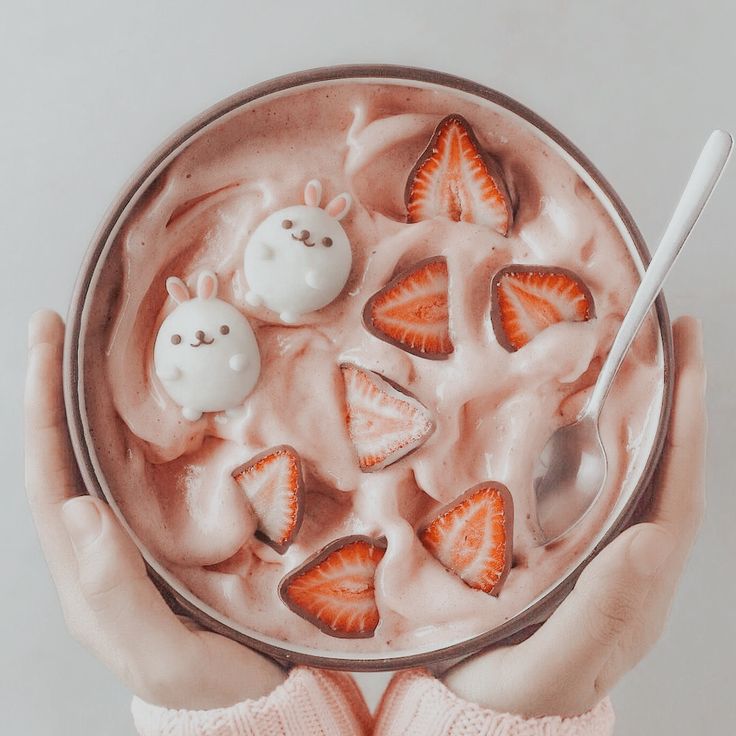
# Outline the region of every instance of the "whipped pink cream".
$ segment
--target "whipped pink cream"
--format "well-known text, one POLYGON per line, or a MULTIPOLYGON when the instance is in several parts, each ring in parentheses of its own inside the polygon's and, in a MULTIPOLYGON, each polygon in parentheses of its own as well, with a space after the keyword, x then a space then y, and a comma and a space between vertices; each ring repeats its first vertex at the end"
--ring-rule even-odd
POLYGON ((649 451, 661 401, 663 369, 655 321, 648 320, 627 357, 602 415, 601 428, 610 463, 608 488, 591 515, 565 540, 547 548, 534 547, 532 467, 553 429, 572 420, 582 406, 638 282, 637 269, 614 222, 575 170, 526 123, 493 105, 450 90, 375 83, 335 82, 299 89, 251 103, 201 131, 158 178, 124 223, 97 291, 107 291, 111 307, 90 312, 84 361, 87 411, 99 461, 112 494, 129 525, 151 554, 193 594, 244 629, 285 643, 332 652, 389 652, 433 649, 488 631, 521 611, 575 565, 601 531, 617 500, 634 486, 649 451), (153 370, 153 346, 158 327, 173 307, 164 290, 167 276, 180 276, 192 286, 202 268, 217 272, 221 297, 238 308, 254 328, 263 361, 259 380, 238 418, 206 413, 200 421, 188 422, 163 389, 153 370), (327 198, 348 190, 355 200, 343 224, 353 247, 352 271, 341 297, 297 326, 284 326, 273 313, 246 305, 242 255, 251 232, 272 211, 300 202, 306 180, 321 179, 327 198), (453 112, 468 119, 482 145, 500 162, 515 205, 515 221, 507 238, 483 226, 439 219, 407 225, 403 195, 407 177, 440 119, 453 112), (350 640, 330 637, 288 609, 277 596, 281 579, 329 542, 348 533, 387 537, 387 550, 376 574, 376 597, 381 619, 373 639, 350 640), (501 482, 511 490, 515 508, 513 567, 497 598, 470 588, 433 558, 417 540, 416 529, 438 508, 485 479, 501 482), (345 425, 344 391, 339 365, 346 360, 375 371, 411 391, 433 415, 437 428, 422 448, 377 473, 361 473, 345 425), (366 301, 399 271, 423 259, 440 254, 448 263, 450 327, 455 349, 446 361, 424 360, 376 338, 363 327, 361 316, 366 301), (491 279, 499 269, 513 263, 559 266, 576 272, 592 291, 597 318, 583 323, 562 323, 549 328, 515 354, 497 344, 490 319, 491 279), (257 520, 231 473, 263 450, 283 443, 296 447, 304 464, 306 495, 304 524, 284 556, 253 537, 257 520))

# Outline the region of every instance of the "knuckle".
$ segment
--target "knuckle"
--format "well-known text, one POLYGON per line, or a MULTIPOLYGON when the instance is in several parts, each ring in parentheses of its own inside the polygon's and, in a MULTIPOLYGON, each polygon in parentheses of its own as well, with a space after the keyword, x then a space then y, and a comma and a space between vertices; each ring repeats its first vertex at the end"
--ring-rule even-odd
POLYGON ((89 575, 80 575, 80 588, 86 602, 92 612, 98 615, 105 614, 121 615, 126 605, 126 596, 119 594, 124 586, 120 580, 105 576, 89 575))
POLYGON ((612 684, 608 676, 608 674, 604 669, 594 680, 592 688, 590 708, 594 707, 595 704, 607 696, 612 687, 612 684))
POLYGON ((648 654, 655 646, 662 635, 663 631, 663 627, 659 625, 655 626, 651 626, 644 634, 641 646, 640 655, 642 658, 648 654))
POLYGON ((631 621, 636 618, 636 608, 631 596, 627 591, 619 589, 601 596, 597 596, 592 599, 587 622, 589 631, 594 640, 605 646, 613 644, 631 621))
POLYGON ((666 628, 669 610, 669 605, 648 616, 642 628, 643 630, 642 654, 649 652, 655 645, 662 636, 666 628))
POLYGON ((699 497, 693 504, 690 510, 690 516, 693 532, 699 531, 704 521, 706 508, 704 497, 699 497))
POLYGON ((80 577, 80 586, 85 599, 92 609, 95 610, 106 607, 111 596, 118 587, 117 581, 103 581, 87 577, 80 577))

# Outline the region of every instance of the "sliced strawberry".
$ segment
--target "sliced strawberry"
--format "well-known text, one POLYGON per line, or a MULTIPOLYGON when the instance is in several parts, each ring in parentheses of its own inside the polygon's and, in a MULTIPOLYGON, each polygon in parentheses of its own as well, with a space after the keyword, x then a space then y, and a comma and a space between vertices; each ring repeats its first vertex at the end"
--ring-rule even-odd
POLYGON ((423 444, 434 429, 434 424, 428 411, 419 401, 395 388, 381 376, 350 363, 340 365, 345 385, 346 419, 348 433, 357 453, 360 468, 365 472, 377 471, 395 462, 423 444))
POLYGON ((364 308, 363 318, 366 328, 379 338, 421 357, 436 359, 446 358, 453 350, 449 329, 448 294, 448 273, 446 261, 442 256, 422 261, 397 276, 369 299, 364 308))
POLYGON ((408 222, 418 222, 442 215, 456 222, 463 221, 489 226, 502 235, 507 235, 512 223, 512 213, 509 194, 497 163, 481 147, 468 122, 460 115, 452 114, 440 121, 428 145, 409 176, 405 192, 408 222))
POLYGON ((471 587, 496 596, 510 569, 512 556, 513 528, 513 501, 508 489, 500 483, 486 482, 473 487, 439 512, 435 519, 419 532, 420 541, 434 557, 471 587))
POLYGON ((595 316, 594 303, 589 289, 575 273, 563 268, 513 265, 503 269, 496 274, 492 282, 492 318, 495 334, 500 344, 510 352, 520 349, 550 325, 563 321, 587 321, 595 316))
POLYGON ((294 448, 282 444, 254 457, 233 472, 233 476, 244 492, 253 508, 258 520, 256 535, 282 555, 290 546, 301 524, 303 515, 303 497, 304 493, 300 459, 294 448))
POLYGON ((377 540, 357 535, 341 538, 331 543, 287 576, 280 585, 279 590, 282 601, 294 612, 312 623, 328 635, 344 638, 367 638, 372 636, 379 622, 379 614, 375 600, 374 585, 375 571, 385 552, 386 546, 385 539, 377 540))

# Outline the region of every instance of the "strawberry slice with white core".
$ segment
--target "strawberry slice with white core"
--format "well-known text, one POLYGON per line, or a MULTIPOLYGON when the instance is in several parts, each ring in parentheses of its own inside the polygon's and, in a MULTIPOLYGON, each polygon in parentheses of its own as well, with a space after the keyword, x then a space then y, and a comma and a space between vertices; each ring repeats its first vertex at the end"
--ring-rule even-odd
POLYGON ((340 365, 345 385, 346 421, 348 433, 356 452, 361 470, 367 472, 380 470, 400 459, 423 444, 434 429, 434 423, 428 411, 420 402, 395 388, 381 376, 351 363, 340 365))
POLYGON ((564 321, 573 322, 589 320, 595 316, 594 303, 590 290, 576 274, 566 269, 537 266, 516 266, 507 267, 498 272, 492 281, 492 320, 497 339, 506 350, 513 352, 524 346, 546 328, 556 323, 564 321))
POLYGON ((270 449, 256 456, 233 472, 233 476, 246 495, 258 519, 257 536, 282 555, 292 542, 301 525, 303 514, 303 497, 304 493, 300 459, 294 448, 284 445, 270 449))
POLYGON ((462 221, 488 226, 502 235, 507 235, 512 223, 512 212, 509 195, 499 167, 495 160, 482 149, 469 124, 462 116, 454 114, 446 117, 439 123, 428 145, 409 176, 405 193, 408 222, 413 223, 441 216, 457 222, 462 221))
POLYGON ((367 638, 373 636, 380 619, 375 599, 375 571, 385 552, 386 546, 385 539, 378 540, 356 535, 336 540, 291 573, 283 580, 279 588, 281 599, 294 612, 312 623, 328 635, 344 638, 367 638))
POLYGON ((420 357, 435 359, 445 359, 453 350, 449 328, 448 293, 448 272, 446 260, 441 257, 424 260, 397 276, 368 301, 364 309, 363 318, 366 328, 377 337, 420 357))
POLYGON ((513 501, 508 489, 500 483, 487 482, 473 487, 438 513, 435 519, 419 532, 420 541, 437 560, 471 587, 492 595, 498 594, 511 566, 513 534, 513 501))

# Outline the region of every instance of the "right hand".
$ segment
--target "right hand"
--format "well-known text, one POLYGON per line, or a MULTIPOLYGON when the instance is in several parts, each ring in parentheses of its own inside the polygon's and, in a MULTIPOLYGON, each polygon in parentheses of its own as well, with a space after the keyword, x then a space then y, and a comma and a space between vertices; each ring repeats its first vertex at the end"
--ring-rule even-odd
POLYGON ((590 709, 645 655, 659 637, 703 514, 706 423, 704 394, 705 384, 701 330, 693 318, 682 318, 674 326, 676 374, 675 400, 665 449, 653 489, 653 505, 647 520, 626 530, 607 546, 584 570, 572 592, 538 631, 521 644, 492 649, 460 664, 448 671, 444 678, 446 685, 461 697, 497 711, 514 713, 529 717, 578 715, 590 709))

